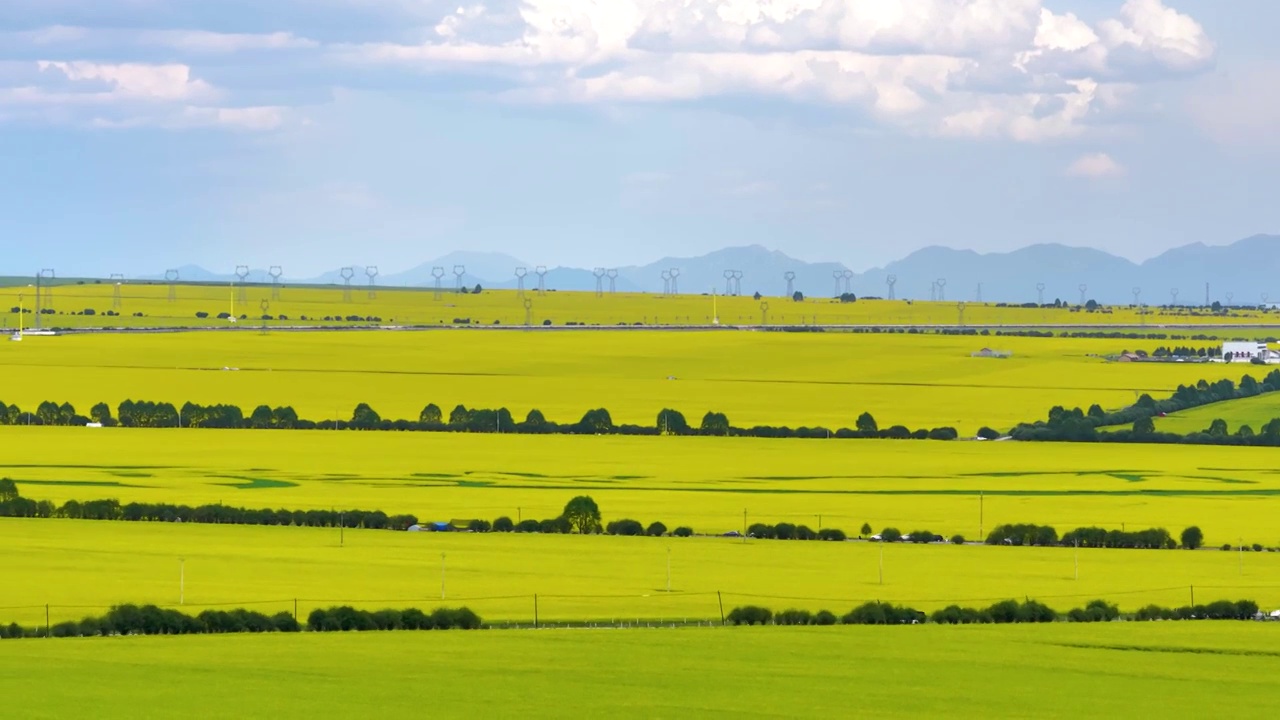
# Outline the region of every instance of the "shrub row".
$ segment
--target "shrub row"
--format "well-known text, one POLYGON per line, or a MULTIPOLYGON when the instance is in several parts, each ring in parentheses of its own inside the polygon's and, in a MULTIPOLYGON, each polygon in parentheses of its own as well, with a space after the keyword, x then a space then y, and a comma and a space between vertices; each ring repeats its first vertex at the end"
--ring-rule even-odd
MULTIPOLYGON (((1111 622, 1123 617, 1117 606, 1102 600, 1095 600, 1062 614, 1038 601, 1027 599, 1022 602, 1011 600, 1000 601, 986 608, 975 608, 952 605, 934 612, 927 619, 934 624, 995 624, 1067 622, 1111 622)), ((1259 610, 1257 603, 1249 600, 1225 601, 1170 609, 1150 604, 1127 618, 1140 621, 1163 620, 1247 620, 1257 618, 1259 610)), ((829 611, 810 612, 806 610, 790 609, 775 614, 765 607, 750 605, 734 608, 725 618, 726 623, 736 625, 836 625, 837 617, 829 611)), ((840 624, 885 625, 926 623, 926 614, 912 608, 877 602, 867 602, 839 618, 840 624)))
POLYGON ((71 403, 41 402, 34 413, 0 401, 0 425, 84 425, 91 422, 109 427, 340 430, 549 434, 636 435, 689 435, 782 438, 837 439, 878 438, 884 439, 957 440, 958 432, 952 427, 913 430, 901 425, 881 429, 869 412, 858 417, 854 429, 843 428, 771 426, 735 427, 723 413, 707 412, 698 426, 692 426, 681 412, 665 408, 658 415, 654 425, 615 424, 607 409, 589 409, 577 423, 559 423, 548 420, 539 409, 530 410, 523 421, 516 421, 509 409, 471 409, 459 404, 445 417, 440 407, 428 403, 416 420, 384 418, 367 403, 358 404, 350 419, 312 421, 300 418, 292 406, 257 406, 247 416, 239 406, 224 404, 204 405, 188 402, 179 407, 171 403, 127 400, 118 405, 115 416, 105 402, 94 405, 87 416, 79 413, 71 403))
POLYGON ((338 527, 403 530, 418 522, 414 515, 388 515, 382 511, 354 510, 288 510, 258 509, 213 505, 192 506, 157 503, 130 503, 123 505, 116 499, 82 501, 70 500, 58 506, 48 501, 37 501, 19 496, 15 483, 9 478, 0 478, 0 517, 56 518, 125 521, 185 522, 213 524, 228 524, 324 527, 338 527))
MULTIPOLYGON (((1096 527, 1078 528, 1061 535, 1053 527, 1031 524, 1002 524, 993 529, 984 542, 989 545, 1040 546, 1071 546, 1103 548, 1156 549, 1175 549, 1180 546, 1165 528, 1154 528, 1134 531, 1110 530, 1096 527)), ((1191 550, 1199 546, 1200 538, 1192 541, 1189 533, 1185 531, 1183 536, 1191 550)))
MULTIPOLYGON (((80 637, 126 635, 163 635, 282 632, 298 632, 301 628, 291 613, 282 612, 272 616, 244 609, 225 610, 207 610, 193 616, 176 610, 149 605, 141 606, 126 604, 113 607, 103 616, 85 618, 78 621, 61 622, 48 627, 47 634, 54 637, 80 637)), ((12 624, 6 627, 0 625, 0 638, 41 637, 46 636, 46 627, 23 627, 12 624)))
POLYGON ((308 615, 306 630, 319 632, 342 631, 440 630, 455 629, 473 630, 481 628, 482 623, 480 617, 468 608, 439 608, 429 614, 414 608, 402 610, 389 609, 374 611, 366 611, 347 606, 341 606, 325 609, 315 609, 308 615))
MULTIPOLYGON (((1161 528, 1128 531, 1093 527, 1077 528, 1059 536, 1054 527, 1025 523, 1021 524, 1002 524, 993 529, 984 542, 989 545, 1038 546, 1071 546, 1091 548, 1162 549, 1174 549, 1179 548, 1195 550, 1203 546, 1203 533, 1199 527, 1191 526, 1184 529, 1178 539, 1173 538, 1167 529, 1161 528)), ((1259 543, 1254 548, 1260 552, 1263 548, 1259 543)), ((1222 549, 1231 549, 1229 544, 1222 549)))
MULTIPOLYGON (((17 624, 0 625, 0 639, 32 637, 84 637, 134 635, 162 635, 299 632, 304 629, 291 613, 281 612, 271 616, 251 610, 206 610, 194 616, 177 610, 148 605, 126 604, 112 607, 105 615, 58 623, 47 627, 24 627, 17 624)), ((440 608, 428 614, 418 609, 365 611, 347 607, 314 610, 310 615, 305 629, 312 632, 389 630, 479 629, 481 619, 468 608, 440 608)))

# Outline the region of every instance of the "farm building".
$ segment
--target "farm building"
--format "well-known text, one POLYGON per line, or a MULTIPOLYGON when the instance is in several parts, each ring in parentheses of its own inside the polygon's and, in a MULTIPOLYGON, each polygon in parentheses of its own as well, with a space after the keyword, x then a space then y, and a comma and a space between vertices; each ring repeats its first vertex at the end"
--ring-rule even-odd
POLYGON ((1280 353, 1270 350, 1265 342, 1251 341, 1231 341, 1223 344, 1222 355, 1224 362, 1249 363, 1257 359, 1267 363, 1280 362, 1280 353))
POLYGON ((982 348, 981 350, 971 353, 971 357, 980 358, 1007 358, 1011 357, 1013 353, 1011 351, 997 350, 989 348, 982 348))

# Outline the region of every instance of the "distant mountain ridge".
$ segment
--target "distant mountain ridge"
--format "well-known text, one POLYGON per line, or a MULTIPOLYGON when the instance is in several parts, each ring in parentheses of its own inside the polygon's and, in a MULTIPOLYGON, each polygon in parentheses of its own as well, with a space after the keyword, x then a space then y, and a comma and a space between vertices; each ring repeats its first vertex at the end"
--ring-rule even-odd
MULTIPOLYGON (((664 292, 664 272, 676 270, 675 282, 680 293, 725 293, 739 288, 744 295, 782 296, 787 291, 787 273, 794 273, 791 287, 809 296, 831 297, 847 287, 858 296, 889 296, 889 279, 894 277, 893 294, 900 299, 1023 303, 1058 299, 1075 304, 1083 297, 1111 304, 1134 302, 1136 288, 1143 304, 1168 305, 1176 296, 1178 304, 1200 304, 1208 300, 1240 305, 1280 301, 1280 235, 1256 235, 1222 247, 1197 243, 1176 248, 1139 264, 1097 249, 1041 243, 1004 253, 986 253, 935 246, 920 249, 895 262, 860 273, 850 273, 842 263, 806 262, 758 245, 726 248, 696 257, 666 257, 646 265, 618 267, 612 283, 618 292, 664 292), (736 283, 725 277, 726 271, 741 273, 736 283)), ((506 254, 463 251, 448 254, 400 272, 380 272, 376 279, 378 286, 433 287, 435 267, 443 269, 442 287, 452 288, 458 285, 509 288, 517 287, 516 268, 525 268, 525 287, 538 287, 537 266, 506 254)), ((549 290, 593 291, 597 286, 595 268, 546 267, 545 283, 549 290)), ((236 279, 232 273, 218 274, 194 265, 178 268, 180 280, 227 283, 236 279)), ((283 277, 287 283, 343 284, 339 268, 313 278, 283 277)), ((354 265, 353 285, 368 285, 366 266, 354 265)), ((271 282, 267 269, 252 269, 249 282, 271 282)), ((610 280, 607 274, 599 279, 600 286, 608 292, 610 280)), ((163 279, 163 272, 138 279, 163 279)))

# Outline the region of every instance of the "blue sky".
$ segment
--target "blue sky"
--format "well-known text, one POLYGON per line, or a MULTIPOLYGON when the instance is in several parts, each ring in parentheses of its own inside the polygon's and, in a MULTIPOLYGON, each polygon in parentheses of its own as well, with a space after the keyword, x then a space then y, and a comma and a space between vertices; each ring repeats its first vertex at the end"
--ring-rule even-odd
POLYGON ((0 4, 0 223, 5 240, 0 275, 54 266, 61 275, 153 272, 191 262, 224 272, 239 264, 284 266, 287 276, 304 277, 354 262, 394 272, 456 249, 502 251, 544 265, 615 266, 751 243, 865 270, 934 243, 992 252, 1044 241, 1093 246, 1139 261, 1191 241, 1218 244, 1280 228, 1274 189, 1280 185, 1280 49, 1273 40, 1280 4, 1269 0, 455 0, 46 0, 0 4))

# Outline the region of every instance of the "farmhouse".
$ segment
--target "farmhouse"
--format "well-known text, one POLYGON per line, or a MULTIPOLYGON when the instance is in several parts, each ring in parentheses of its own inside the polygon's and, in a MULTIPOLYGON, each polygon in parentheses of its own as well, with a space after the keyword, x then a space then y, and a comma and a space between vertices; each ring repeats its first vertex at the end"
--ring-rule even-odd
POLYGON ((1223 343, 1222 354, 1224 362, 1233 363, 1251 363, 1256 359, 1265 363, 1280 362, 1280 353, 1270 350, 1265 342, 1251 341, 1231 341, 1223 343))
POLYGON ((1013 353, 1010 351, 996 350, 989 348, 982 348, 981 350, 971 353, 971 357, 980 358, 1007 358, 1011 357, 1013 353))

